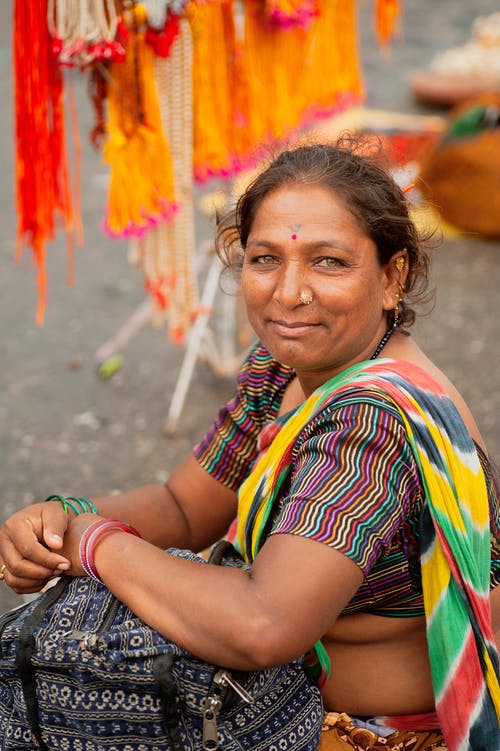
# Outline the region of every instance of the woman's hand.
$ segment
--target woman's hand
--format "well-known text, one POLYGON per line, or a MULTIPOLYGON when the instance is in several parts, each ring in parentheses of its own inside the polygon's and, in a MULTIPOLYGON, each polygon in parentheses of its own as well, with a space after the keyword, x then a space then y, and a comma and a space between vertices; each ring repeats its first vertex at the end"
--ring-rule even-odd
POLYGON ((25 594, 40 591, 50 579, 62 573, 69 568, 70 563, 62 551, 64 538, 70 519, 59 502, 36 503, 17 512, 8 519, 0 529, 0 565, 3 569, 4 580, 17 594, 25 594))
POLYGON ((64 543, 61 552, 66 558, 70 564, 65 573, 74 576, 78 576, 87 575, 82 566, 79 551, 81 538, 86 529, 95 522, 104 519, 104 517, 91 513, 85 513, 75 516, 71 519, 64 537, 64 543))

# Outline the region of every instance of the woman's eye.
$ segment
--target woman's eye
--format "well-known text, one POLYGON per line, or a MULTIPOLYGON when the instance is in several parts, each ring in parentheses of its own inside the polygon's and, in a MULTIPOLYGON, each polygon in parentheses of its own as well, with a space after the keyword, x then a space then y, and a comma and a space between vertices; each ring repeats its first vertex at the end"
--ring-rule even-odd
POLYGON ((270 255, 258 255, 260 256, 256 256, 252 259, 252 263, 260 265, 271 265, 276 263, 276 259, 274 256, 270 255))
POLYGON ((317 260, 317 265, 324 268, 332 269, 337 267, 341 265, 340 261, 338 259, 331 257, 324 257, 317 260))

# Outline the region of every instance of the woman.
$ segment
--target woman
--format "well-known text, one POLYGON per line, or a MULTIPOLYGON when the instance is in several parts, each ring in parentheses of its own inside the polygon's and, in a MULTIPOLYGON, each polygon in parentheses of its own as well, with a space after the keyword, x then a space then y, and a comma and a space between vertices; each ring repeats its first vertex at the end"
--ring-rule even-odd
MULTIPOLYGON (((410 302, 423 294, 427 280, 427 259, 409 215, 405 195, 382 168, 345 142, 335 146, 315 145, 284 152, 259 175, 238 202, 235 221, 221 222, 217 239, 228 264, 234 260, 233 248, 242 248, 241 284, 248 315, 259 340, 242 369, 235 398, 222 409, 213 428, 165 485, 151 485, 110 498, 94 499, 99 515, 133 525, 143 539, 116 529, 98 539, 90 571, 146 622, 189 651, 209 661, 235 669, 251 670, 284 663, 311 650, 321 640, 333 669, 322 690, 329 731, 323 733, 324 748, 399 748, 401 743, 415 749, 445 748, 440 722, 446 724, 448 748, 481 748, 478 709, 490 712, 499 691, 484 580, 491 577, 493 624, 500 629, 498 497, 486 448, 468 407, 444 374, 424 354, 406 331, 415 318, 410 302), (438 677, 439 721, 429 662, 426 623, 422 590, 440 581, 444 590, 427 595, 432 624, 444 622, 432 607, 447 601, 448 578, 432 567, 436 541, 428 510, 442 533, 441 506, 456 486, 462 495, 474 494, 484 516, 466 507, 474 524, 449 548, 467 565, 476 566, 474 528, 486 524, 486 558, 481 572, 464 574, 473 609, 482 614, 489 693, 481 682, 461 708, 466 719, 454 728, 452 712, 457 709, 453 655, 442 663, 451 670, 438 677), (165 554, 168 545, 200 551, 222 537, 238 514, 237 543, 252 564, 249 572, 193 565, 165 554), (421 456, 430 433, 439 444, 430 462, 421 456), (468 465, 463 493, 455 466, 468 465), (487 549, 491 534, 492 562, 487 549), (492 521, 488 535, 488 507, 492 521)), ((18 593, 37 592, 54 573, 88 574, 89 562, 80 560, 81 538, 96 516, 76 515, 57 502, 32 505, 11 517, 0 531, 0 567, 6 583, 18 593)), ((453 628, 470 627, 463 611, 453 628)))

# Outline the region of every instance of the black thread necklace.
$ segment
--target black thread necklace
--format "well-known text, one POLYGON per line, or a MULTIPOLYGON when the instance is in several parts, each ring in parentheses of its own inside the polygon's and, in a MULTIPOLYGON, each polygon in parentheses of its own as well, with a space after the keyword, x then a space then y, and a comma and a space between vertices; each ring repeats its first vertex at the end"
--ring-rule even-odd
POLYGON ((381 339, 374 352, 371 356, 370 360, 376 359, 389 339, 393 333, 396 327, 391 326, 385 333, 381 339))

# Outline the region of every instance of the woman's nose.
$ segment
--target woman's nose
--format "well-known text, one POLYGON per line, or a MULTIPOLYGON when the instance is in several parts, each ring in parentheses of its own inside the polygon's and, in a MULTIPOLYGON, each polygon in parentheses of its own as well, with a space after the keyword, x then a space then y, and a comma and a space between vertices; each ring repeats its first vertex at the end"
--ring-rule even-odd
POLYGON ((306 277, 303 269, 297 265, 292 264, 281 267, 276 284, 274 296, 277 301, 285 307, 292 308, 301 304, 300 295, 303 290, 308 288, 306 277))

